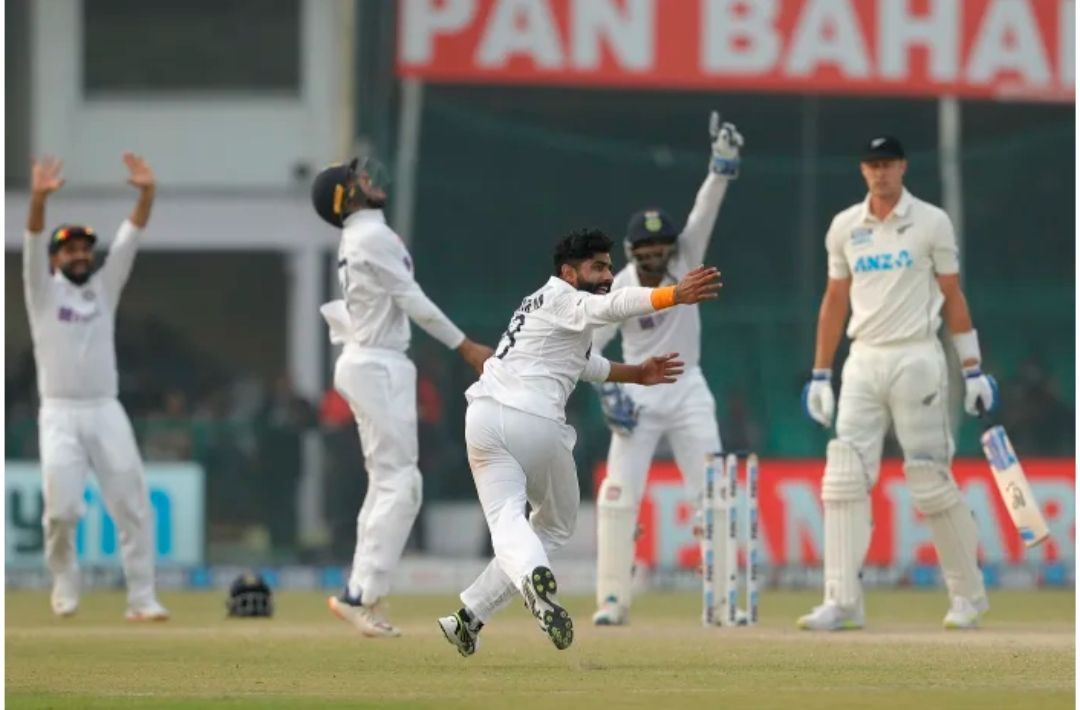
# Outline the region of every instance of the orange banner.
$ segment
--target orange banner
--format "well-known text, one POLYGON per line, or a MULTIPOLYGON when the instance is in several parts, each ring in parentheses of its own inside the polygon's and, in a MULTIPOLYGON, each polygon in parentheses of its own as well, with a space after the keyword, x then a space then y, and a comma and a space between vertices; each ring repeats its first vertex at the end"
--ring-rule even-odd
POLYGON ((1073 102, 1075 98, 1074 55, 1074 0, 399 0, 397 68, 400 75, 436 82, 573 85, 667 89, 921 95, 1073 102))
MULTIPOLYGON (((1026 549, 1014 527, 984 458, 966 458, 953 461, 952 471, 978 523, 981 561, 986 565, 1011 566, 1028 564, 1053 565, 1071 571, 1075 562, 1075 462, 1071 459, 1025 459, 1022 465, 1051 530, 1051 539, 1035 549, 1026 549)), ((762 562, 767 566, 819 566, 823 555, 823 520, 819 493, 824 461, 813 459, 761 459, 759 481, 759 513, 762 562)), ((692 535, 694 506, 686 496, 678 469, 672 462, 658 462, 651 466, 639 514, 640 534, 636 551, 638 562, 652 569, 696 568, 700 559, 698 544, 692 535)), ((866 563, 871 566, 903 568, 937 563, 928 524, 911 499, 899 460, 885 460, 872 495, 873 535, 866 563)), ((744 465, 740 463, 739 505, 736 516, 744 515, 744 465)), ((603 463, 593 472, 596 491, 607 472, 603 463)))

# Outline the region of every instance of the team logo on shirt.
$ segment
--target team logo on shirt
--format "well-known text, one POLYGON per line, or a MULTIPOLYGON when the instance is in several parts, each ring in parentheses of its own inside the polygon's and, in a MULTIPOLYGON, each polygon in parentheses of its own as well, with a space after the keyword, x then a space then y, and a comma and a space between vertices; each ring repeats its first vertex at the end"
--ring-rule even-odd
POLYGON ((872 240, 873 234, 873 229, 869 227, 861 227, 851 231, 850 239, 852 246, 859 246, 867 244, 872 240))
POLYGON ((61 306, 58 310, 57 316, 59 321, 64 322, 71 323, 88 322, 98 315, 97 310, 88 314, 83 314, 67 306, 61 306))
POLYGON ((853 268, 854 273, 862 273, 884 271, 899 270, 914 267, 914 261, 907 250, 902 250, 897 253, 884 253, 860 256, 856 261, 853 268))

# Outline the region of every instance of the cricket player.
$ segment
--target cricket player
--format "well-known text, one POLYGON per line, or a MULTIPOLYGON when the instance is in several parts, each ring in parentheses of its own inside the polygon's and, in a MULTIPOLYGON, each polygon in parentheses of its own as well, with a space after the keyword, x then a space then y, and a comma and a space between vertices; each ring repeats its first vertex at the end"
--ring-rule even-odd
POLYGON ((464 606, 454 614, 437 620, 446 637, 464 657, 475 653, 480 628, 519 591, 527 607, 558 650, 567 648, 573 641, 573 621, 556 599, 557 585, 547 556, 567 541, 574 531, 579 503, 579 485, 572 452, 577 433, 565 421, 565 403, 579 379, 652 385, 673 382, 684 370, 676 352, 646 358, 638 366, 613 363, 600 356, 592 346, 594 329, 603 325, 717 297, 720 286, 716 269, 703 267, 690 270, 678 284, 657 288, 626 288, 612 293, 611 240, 600 230, 574 230, 557 242, 551 278, 522 302, 479 380, 467 391, 466 440, 470 465, 491 536, 495 558, 460 598, 464 606), (526 502, 533 508, 526 519, 526 502))
POLYGON ((907 165, 902 144, 892 136, 878 136, 867 142, 859 165, 869 191, 864 200, 835 215, 827 234, 828 282, 819 313, 812 378, 803 392, 807 415, 825 427, 833 425, 834 401, 831 379, 834 358, 851 308, 847 332, 852 341, 849 356, 843 368, 835 439, 828 443, 822 489, 824 509, 824 603, 797 621, 800 628, 811 630, 859 629, 865 624, 860 574, 871 537, 870 491, 877 481, 884 436, 891 422, 904 453, 904 473, 915 506, 927 519, 952 603, 943 622, 948 629, 973 629, 989 606, 977 558, 976 524, 949 470, 954 451, 947 411, 947 370, 945 356, 937 335, 943 320, 962 362, 965 381, 965 410, 972 415, 995 408, 998 398, 995 380, 981 371, 979 342, 959 280, 958 250, 951 220, 943 210, 911 195, 902 184, 907 165))
POLYGON ((32 165, 30 207, 23 252, 24 289, 35 357, 40 401, 39 424, 40 452, 43 476, 45 559, 53 579, 51 606, 56 616, 69 617, 77 611, 80 590, 76 551, 76 526, 84 510, 86 475, 95 472, 108 511, 117 526, 123 568, 128 589, 128 621, 162 621, 170 614, 157 600, 154 585, 153 521, 141 458, 130 422, 119 401, 114 335, 115 315, 121 293, 131 272, 142 230, 146 227, 155 195, 155 177, 148 163, 139 156, 126 152, 122 157, 128 171, 128 183, 140 191, 131 215, 121 224, 103 266, 94 272, 96 234, 89 226, 59 225, 43 245, 46 199, 64 185, 61 161, 45 157, 32 165))
MULTIPOLYGON (((701 326, 697 305, 685 305, 660 313, 648 314, 596 330, 593 349, 599 354, 619 331, 626 361, 639 361, 658 353, 679 351, 688 371, 675 385, 665 388, 648 388, 637 385, 604 384, 600 391, 604 415, 612 434, 606 475, 598 494, 597 611, 592 618, 596 625, 621 625, 629 622, 636 523, 650 465, 661 437, 668 436, 690 500, 702 501, 706 454, 722 450, 715 414, 715 402, 699 365, 701 326)), ((629 264, 615 276, 612 291, 642 286, 655 287, 675 283, 704 258, 729 181, 737 178, 743 137, 732 123, 719 123, 715 113, 709 170, 681 233, 663 211, 649 208, 631 215, 624 244, 629 264)), ((719 545, 721 556, 727 548, 719 545)))
POLYGON ((356 545, 350 576, 342 594, 327 601, 332 612, 368 637, 397 637, 401 632, 388 621, 382 601, 390 590, 390 581, 421 505, 422 479, 418 467, 416 368, 406 354, 411 339, 410 318, 447 347, 455 350, 479 373, 492 348, 470 341, 424 293, 414 278, 412 258, 399 236, 386 224, 382 209, 386 199, 386 171, 376 159, 359 157, 346 164, 329 166, 314 179, 312 197, 315 210, 324 221, 342 229, 338 258, 338 275, 344 299, 324 304, 321 310, 329 325, 332 343, 345 345, 334 369, 334 387, 348 401, 357 423, 370 485, 358 515, 356 545))

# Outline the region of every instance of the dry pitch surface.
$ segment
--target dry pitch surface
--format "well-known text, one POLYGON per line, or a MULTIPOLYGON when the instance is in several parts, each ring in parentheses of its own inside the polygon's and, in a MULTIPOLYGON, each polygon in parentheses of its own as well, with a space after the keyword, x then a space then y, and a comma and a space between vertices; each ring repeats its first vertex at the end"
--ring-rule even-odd
POLYGON ((565 601, 578 623, 574 646, 557 652, 518 603, 503 611, 483 632, 479 654, 463 660, 443 638, 433 619, 456 608, 453 596, 397 597, 390 612, 406 635, 396 640, 366 640, 328 613, 321 593, 281 593, 274 620, 225 620, 222 593, 176 593, 162 597, 175 616, 164 624, 140 625, 122 621, 123 597, 118 592, 87 595, 77 616, 63 621, 50 616, 46 592, 8 592, 6 599, 6 699, 8 708, 404 707, 513 709, 734 707, 757 708, 1045 708, 1074 706, 1074 597, 1072 591, 998 592, 992 596, 993 609, 978 632, 944 632, 939 628, 946 601, 943 592, 872 592, 867 600, 871 629, 824 635, 796 631, 792 621, 818 599, 814 592, 771 592, 765 595, 759 628, 701 629, 696 595, 652 593, 637 601, 631 627, 598 629, 590 626, 591 599, 576 596, 565 601))

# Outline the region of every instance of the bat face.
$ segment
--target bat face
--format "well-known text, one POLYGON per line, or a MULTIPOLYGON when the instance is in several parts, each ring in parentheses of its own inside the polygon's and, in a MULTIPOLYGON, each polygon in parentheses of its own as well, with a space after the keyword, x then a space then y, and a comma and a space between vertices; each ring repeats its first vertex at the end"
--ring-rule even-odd
POLYGON ((981 438, 984 451, 993 473, 994 479, 1011 518, 1026 546, 1034 547, 1046 540, 1049 536, 1049 530, 1010 441, 1003 427, 995 426, 986 431, 981 438))

